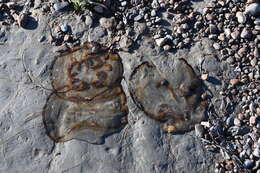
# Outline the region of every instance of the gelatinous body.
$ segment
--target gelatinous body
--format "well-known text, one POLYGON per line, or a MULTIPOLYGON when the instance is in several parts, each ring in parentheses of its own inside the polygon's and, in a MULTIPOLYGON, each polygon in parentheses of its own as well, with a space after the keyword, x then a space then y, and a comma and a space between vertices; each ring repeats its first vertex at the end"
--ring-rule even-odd
POLYGON ((56 59, 53 65, 52 78, 52 84, 55 90, 48 99, 44 108, 43 119, 47 133, 55 142, 62 142, 74 139, 80 139, 92 142, 100 141, 98 139, 118 131, 124 127, 127 123, 127 117, 128 109, 126 105, 126 98, 121 86, 121 81, 123 70, 119 56, 116 54, 108 53, 105 48, 98 48, 98 45, 93 43, 86 43, 83 47, 77 48, 56 58, 56 59))
POLYGON ((201 81, 197 77, 191 66, 183 59, 179 59, 177 63, 175 64, 174 69, 171 75, 165 76, 162 72, 158 71, 154 65, 148 62, 143 63, 136 68, 130 77, 130 86, 129 86, 131 95, 138 107, 144 111, 146 115, 154 119, 160 121, 164 125, 163 128, 170 132, 182 132, 188 130, 196 123, 200 122, 204 117, 204 113, 205 107, 202 103, 200 99, 201 92, 202 90, 201 85, 201 81))
POLYGON ((64 55, 57 58, 53 67, 52 78, 52 82, 54 89, 58 91, 59 96, 65 99, 80 101, 89 101, 96 96, 102 94, 106 90, 115 86, 119 84, 121 80, 123 71, 121 61, 117 54, 108 53, 105 49, 100 48, 100 50, 96 53, 92 53, 90 47, 91 45, 87 44, 80 49, 76 49, 70 53, 64 55))

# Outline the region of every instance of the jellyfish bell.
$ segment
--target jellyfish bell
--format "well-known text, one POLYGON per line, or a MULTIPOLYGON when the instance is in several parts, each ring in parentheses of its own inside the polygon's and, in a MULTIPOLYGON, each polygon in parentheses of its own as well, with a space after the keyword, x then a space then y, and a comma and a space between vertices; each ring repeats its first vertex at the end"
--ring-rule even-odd
POLYGON ((116 95, 108 97, 104 99, 100 98, 91 102, 72 102, 64 99, 53 93, 49 98, 45 106, 43 114, 43 120, 48 136, 56 142, 63 142, 68 141, 72 139, 79 139, 87 141, 91 143, 95 143, 105 136, 112 134, 121 130, 127 123, 127 115, 128 111, 126 106, 124 92, 116 95))
POLYGON ((156 66, 149 62, 145 62, 135 68, 133 72, 130 76, 129 83, 129 87, 131 95, 134 101, 139 108, 149 117, 158 121, 162 124, 163 129, 172 133, 184 132, 189 130, 197 123, 203 120, 205 112, 205 107, 202 103, 200 98, 202 89, 201 82, 198 78, 190 65, 183 59, 178 59, 180 60, 176 60, 173 72, 171 75, 165 75, 156 68, 156 66))
POLYGON ((120 57, 116 54, 112 54, 104 47, 102 47, 95 43, 85 43, 82 47, 78 47, 68 51, 55 59, 53 65, 51 78, 53 87, 55 90, 49 97, 46 102, 43 114, 43 120, 47 134, 54 142, 64 142, 73 139, 83 140, 88 142, 98 144, 107 136, 120 131, 127 123, 127 119, 128 109, 126 103, 126 97, 121 86, 121 81, 123 73, 123 69, 120 57))
POLYGON ((62 98, 68 99, 77 97, 79 100, 86 101, 93 99, 96 95, 100 94, 109 88, 113 87, 120 84, 122 77, 123 71, 123 67, 120 59, 117 54, 113 54, 109 52, 104 48, 98 48, 99 51, 95 50, 93 54, 93 49, 94 45, 89 43, 80 48, 76 48, 68 53, 63 54, 55 59, 53 66, 52 75, 51 75, 53 87, 62 98))

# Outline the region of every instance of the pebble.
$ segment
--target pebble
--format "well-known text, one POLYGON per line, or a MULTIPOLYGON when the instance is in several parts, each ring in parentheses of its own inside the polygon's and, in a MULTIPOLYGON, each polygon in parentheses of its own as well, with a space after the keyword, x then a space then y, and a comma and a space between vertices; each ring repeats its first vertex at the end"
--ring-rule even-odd
POLYGON ((241 121, 237 118, 235 118, 234 121, 234 125, 239 127, 240 125, 241 127, 241 121))
POLYGON ((254 162, 251 160, 246 159, 244 163, 244 167, 248 169, 252 169, 254 166, 254 162))
POLYGON ((234 86, 238 84, 239 83, 239 79, 231 79, 230 82, 230 84, 234 86))
POLYGON ((243 12, 237 12, 236 15, 237 19, 239 23, 244 24, 246 21, 246 17, 243 12))
POLYGON ((250 63, 254 68, 257 64, 257 60, 255 56, 250 62, 250 63))
POLYGON ((66 10, 69 5, 69 3, 67 2, 57 2, 59 3, 55 3, 53 6, 53 8, 57 11, 62 11, 66 10))
POLYGON ((162 37, 164 38, 159 38, 155 40, 156 44, 160 47, 162 47, 168 40, 168 38, 166 37, 162 37))
POLYGON ((255 125, 257 121, 257 117, 255 116, 251 116, 249 120, 250 125, 255 125))
POLYGON ((163 48, 165 51, 170 51, 172 47, 171 46, 167 44, 168 45, 164 45, 163 48))
POLYGON ((202 120, 201 125, 209 128, 210 126, 211 128, 211 126, 210 122, 207 121, 203 121, 202 120))
POLYGON ((246 6, 245 10, 245 14, 250 14, 254 16, 255 16, 259 15, 260 11, 260 3, 253 3, 251 4, 247 6, 246 6))
POLYGON ((219 43, 213 43, 213 47, 217 50, 220 50, 221 48, 219 43))
POLYGON ((209 25, 209 30, 211 34, 217 34, 218 33, 218 29, 216 25, 212 24, 209 25))
POLYGON ((102 17, 103 18, 100 18, 99 22, 101 27, 105 28, 106 29, 111 30, 116 26, 116 22, 114 17, 110 18, 106 18, 102 17))
POLYGON ((230 28, 226 28, 225 30, 224 28, 224 32, 227 37, 229 37, 231 34, 231 29, 230 28))
POLYGON ((132 40, 127 37, 128 36, 123 35, 121 38, 119 43, 120 47, 127 50, 132 44, 133 43, 132 40))
POLYGON ((92 28, 91 27, 93 24, 93 20, 91 16, 87 15, 86 17, 85 15, 85 23, 88 28, 92 28))
POLYGON ((195 135, 198 137, 203 137, 205 132, 203 126, 200 124, 196 124, 195 127, 195 135))
POLYGON ((257 47, 253 50, 255 51, 253 52, 255 57, 258 58, 260 57, 259 50, 257 47))
POLYGON ((252 32, 246 28, 245 27, 242 31, 240 36, 242 37, 240 38, 246 38, 247 39, 251 38, 252 34, 252 32))
POLYGON ((154 8, 151 12, 151 16, 153 17, 156 16, 156 10, 154 8))
POLYGON ((138 15, 134 17, 134 21, 139 21, 144 17, 142 15, 138 15))
POLYGON ((240 34, 241 33, 237 30, 231 33, 231 37, 235 40, 239 38, 240 34))
POLYGON ((209 74, 207 73, 203 74, 201 76, 202 81, 203 80, 207 80, 209 76, 209 74))
POLYGON ((233 121, 234 123, 233 117, 228 117, 226 120, 226 125, 229 126, 233 126, 233 121))
POLYGON ((123 1, 122 3, 121 1, 121 6, 125 7, 127 5, 127 1, 123 1))
POLYGON ((66 24, 62 24, 61 26, 60 24, 60 28, 62 32, 67 32, 69 28, 70 27, 66 24))
POLYGON ((252 154, 256 157, 260 158, 260 145, 258 145, 254 150, 252 154))
POLYGON ((103 7, 99 6, 95 6, 94 9, 95 11, 99 13, 103 13, 104 11, 103 7))

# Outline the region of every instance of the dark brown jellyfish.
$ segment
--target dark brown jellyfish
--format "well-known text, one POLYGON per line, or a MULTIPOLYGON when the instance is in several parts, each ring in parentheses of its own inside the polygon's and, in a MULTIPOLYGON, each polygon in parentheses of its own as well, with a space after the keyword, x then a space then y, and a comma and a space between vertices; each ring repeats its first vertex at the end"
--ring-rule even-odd
POLYGON ((196 75, 194 71, 190 65, 183 59, 179 59, 174 65, 174 69, 170 76, 166 76, 156 68, 153 64, 149 62, 145 62, 135 68, 129 79, 130 85, 129 87, 132 98, 140 109, 143 110, 146 115, 162 123, 163 127, 166 131, 175 133, 182 132, 189 130, 193 127, 194 124, 200 122, 204 117, 205 107, 200 98, 202 89, 201 81, 196 75))
POLYGON ((122 64, 118 55, 110 53, 104 48, 94 43, 86 43, 84 46, 76 48, 56 58, 53 65, 52 74, 51 78, 53 87, 55 90, 49 97, 44 108, 43 116, 43 120, 48 136, 56 142, 64 142, 73 139, 79 139, 94 143, 99 143, 100 139, 108 135, 116 132, 123 128, 127 123, 127 117, 128 109, 126 105, 126 97, 121 86, 121 80, 123 72, 122 64))

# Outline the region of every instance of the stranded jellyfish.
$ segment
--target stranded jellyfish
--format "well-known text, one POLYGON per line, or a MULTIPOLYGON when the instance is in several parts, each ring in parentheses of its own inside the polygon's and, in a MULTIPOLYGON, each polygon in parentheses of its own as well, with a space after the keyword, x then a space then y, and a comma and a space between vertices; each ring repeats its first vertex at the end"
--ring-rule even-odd
POLYGON ((129 85, 130 93, 137 106, 148 116, 158 121, 162 124, 163 129, 169 132, 173 133, 177 133, 186 131, 191 129, 195 123, 200 122, 204 117, 205 105, 201 100, 202 85, 200 79, 196 75, 191 66, 183 59, 178 59, 180 60, 176 60, 172 73, 166 75, 158 70, 153 64, 149 62, 145 62, 135 68, 129 79, 129 85))
POLYGON ((56 142, 62 142, 74 139, 79 139, 88 141, 94 143, 99 141, 103 137, 116 132, 123 128, 127 123, 127 117, 128 109, 126 105, 126 98, 121 86, 121 80, 123 72, 123 69, 121 61, 118 55, 108 52, 106 48, 101 47, 94 43, 86 43, 84 46, 73 49, 66 53, 61 55, 55 59, 53 66, 51 78, 53 87, 55 90, 49 97, 44 108, 43 119, 48 136, 56 142))

